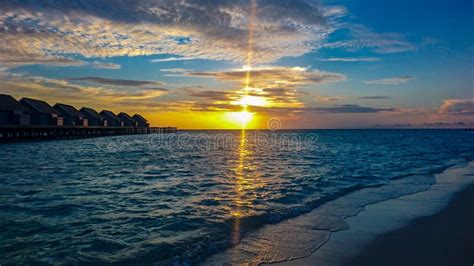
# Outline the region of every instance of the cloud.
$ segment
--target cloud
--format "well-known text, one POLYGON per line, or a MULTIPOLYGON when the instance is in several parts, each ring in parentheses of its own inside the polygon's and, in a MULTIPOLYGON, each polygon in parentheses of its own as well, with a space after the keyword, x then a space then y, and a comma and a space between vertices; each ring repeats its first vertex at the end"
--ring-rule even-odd
POLYGON ((381 61, 381 59, 376 57, 353 57, 345 58, 333 57, 331 58, 322 58, 318 59, 319 61, 336 62, 374 62, 381 61))
POLYGON ((180 68, 168 68, 166 69, 160 69, 161 72, 180 73, 182 73, 191 71, 190 69, 180 68))
POLYGON ((99 69, 120 69, 121 67, 121 65, 112 63, 107 63, 96 61, 95 61, 90 65, 94 68, 99 69))
MULTIPOLYGON (((360 106, 358 105, 347 104, 345 105, 337 105, 329 107, 276 107, 254 106, 248 107, 248 111, 266 115, 283 115, 296 114, 300 115, 309 114, 371 114, 389 112, 395 112, 399 109, 393 108, 381 108, 360 106)), ((206 112, 234 112, 243 110, 241 106, 223 103, 201 103, 193 103, 193 111, 206 112)))
POLYGON ((380 99, 388 99, 391 97, 387 96, 362 96, 357 98, 362 99, 376 100, 380 99))
POLYGON ((448 100, 444 100, 442 105, 441 106, 438 111, 439 114, 454 115, 474 115, 474 99, 446 99, 448 100))
POLYGON ((6 52, 2 54, 2 49, 0 49, 0 65, 11 67, 26 65, 40 65, 58 67, 79 67, 90 66, 97 69, 120 69, 122 65, 110 63, 106 63, 95 61, 91 63, 66 57, 45 55, 37 54, 19 55, 11 54, 6 52))
POLYGON ((243 69, 236 69, 224 71, 194 72, 188 72, 184 74, 188 76, 212 78, 225 81, 237 82, 243 86, 247 85, 245 79, 247 72, 250 71, 250 81, 249 86, 256 88, 270 88, 289 87, 305 85, 312 85, 319 84, 342 81, 346 79, 345 75, 341 74, 316 70, 311 70, 300 67, 289 67, 266 66, 262 67, 252 68, 251 70, 243 69))
POLYGON ((198 0, 183 0, 179 1, 163 0, 150 1, 136 0, 125 1, 117 0, 102 1, 84 0, 78 2, 37 0, 39 1, 3 1, 0 13, 0 33, 2 37, 0 41, 0 52, 3 64, 39 62, 55 57, 79 55, 88 58, 168 54, 174 57, 153 60, 153 62, 194 59, 206 59, 244 62, 247 56, 249 28, 253 31, 252 47, 255 63, 272 62, 284 57, 298 56, 323 47, 326 39, 335 29, 333 20, 343 15, 345 9, 324 7, 316 1, 304 0, 258 0, 256 17, 250 20, 251 7, 249 1, 237 0, 206 1, 198 0))
MULTIPOLYGON (((242 63, 246 61, 250 43, 254 63, 263 63, 274 62, 284 57, 295 57, 323 48, 343 48, 348 50, 369 49, 377 53, 391 53, 416 50, 417 46, 398 33, 376 33, 362 25, 356 25, 340 22, 348 13, 345 7, 322 5, 319 1, 307 0, 258 0, 255 18, 248 16, 253 12, 248 0, 222 0, 218 1, 186 0, 175 1, 169 0, 146 1, 142 0, 110 0, 106 1, 84 0, 78 2, 37 0, 38 1, 3 1, 0 13, 0 33, 2 37, 0 41, 0 63, 6 66, 13 66, 25 64, 64 64, 61 58, 79 56, 89 58, 102 58, 120 56, 134 56, 167 55, 171 57, 149 60, 154 63, 201 59, 222 60, 242 63), (341 41, 329 42, 328 37, 336 31, 349 31, 348 37, 341 41), (253 40, 248 41, 251 29, 253 40)), ((363 61, 377 61, 377 58, 332 58, 338 61, 348 62, 363 61)))
POLYGON ((316 96, 316 101, 321 102, 330 102, 337 101, 341 99, 341 97, 330 97, 322 96, 318 96, 317 98, 316 96))
POLYGON ((208 111, 225 110, 233 110, 244 105, 255 107, 288 108, 298 108, 305 107, 301 99, 308 93, 300 91, 300 87, 311 86, 344 80, 345 76, 341 74, 308 69, 299 67, 288 67, 262 66, 249 69, 234 69, 219 71, 193 72, 186 72, 181 75, 196 77, 217 79, 217 80, 230 83, 227 90, 206 90, 186 89, 187 96, 201 98, 201 105, 193 107, 193 110, 204 110, 208 111), (247 73, 249 74, 248 85, 246 79, 247 73), (233 107, 224 107, 228 105, 233 107))
POLYGON ((396 77, 383 79, 373 80, 368 81, 364 81, 365 84, 374 85, 397 85, 406 83, 416 78, 412 76, 399 76, 401 77, 396 77))
POLYGON ((327 7, 323 7, 321 8, 325 11, 323 13, 325 17, 332 18, 338 18, 343 17, 347 15, 348 11, 344 6, 331 6, 327 7))
POLYGON ((394 108, 383 108, 365 107, 357 105, 347 104, 344 105, 339 105, 332 107, 320 107, 308 108, 311 112, 320 113, 371 113, 388 112, 392 112, 397 110, 394 108))
POLYGON ((58 102, 75 105, 76 107, 89 106, 105 109, 109 109, 121 111, 126 110, 130 110, 134 111, 141 110, 145 111, 156 110, 162 110, 163 106, 168 104, 158 101, 163 95, 167 94, 167 90, 163 88, 144 88, 142 87, 130 89, 125 89, 122 87, 110 87, 94 86, 71 83, 69 80, 51 79, 37 76, 25 76, 18 74, 13 74, 6 72, 0 84, 0 92, 12 95, 18 98, 27 97, 43 99, 51 103, 58 102))
POLYGON ((395 128, 404 128, 411 127, 414 125, 410 123, 394 123, 396 124, 384 125, 376 125, 376 127, 395 128))
POLYGON ((67 80, 74 81, 81 81, 100 84, 104 85, 125 86, 138 86, 157 85, 162 85, 162 82, 152 81, 130 80, 120 79, 112 79, 96 77, 81 77, 79 78, 70 78, 67 80))
POLYGON ((438 122, 426 123, 423 124, 423 125, 431 127, 462 127, 474 125, 474 123, 470 123, 462 121, 453 122, 439 121, 438 122))
POLYGON ((234 99, 236 95, 236 93, 227 91, 220 91, 210 90, 200 91, 188 90, 188 95, 192 97, 203 98, 212 101, 229 101, 234 99))
MULTIPOLYGON (((34 76, 26 76, 4 72, 0 88, 0 92, 10 94, 18 98, 29 97, 43 99, 52 104, 59 102, 73 105, 77 107, 88 106, 98 110, 109 109, 114 111, 139 112, 156 118, 156 113, 177 112, 181 115, 186 114, 192 116, 191 112, 239 112, 243 109, 233 101, 239 100, 242 95, 242 90, 220 90, 206 89, 200 86, 179 88, 173 92, 157 87, 129 87, 98 84, 100 83, 75 82, 68 80, 52 79, 34 76)), ((248 110, 263 116, 269 115, 281 117, 292 117, 296 119, 306 119, 323 114, 333 114, 337 117, 342 119, 345 114, 364 115, 397 112, 395 108, 382 108, 354 105, 337 105, 325 107, 319 107, 305 106, 298 100, 302 97, 307 97, 304 92, 300 92, 296 89, 291 87, 273 87, 249 92, 247 96, 258 97, 263 97, 273 104, 266 106, 257 106, 250 104, 248 110)))
POLYGON ((168 57, 170 58, 154 59, 150 60, 150 62, 154 63, 167 62, 184 61, 195 60, 200 58, 194 57, 168 57))
POLYGON ((166 88, 154 87, 145 87, 147 88, 142 88, 142 90, 151 91, 157 91, 166 92, 170 91, 170 90, 166 88))
POLYGON ((455 120, 453 121, 446 121, 422 122, 405 123, 383 124, 377 124, 372 127, 379 128, 464 128, 469 127, 474 125, 474 122, 464 121, 455 120))
POLYGON ((245 104, 249 106, 286 107, 301 107, 303 105, 298 98, 306 94, 294 88, 287 87, 285 88, 274 88, 256 89, 250 88, 246 90, 228 90, 224 91, 220 90, 197 90, 193 88, 188 88, 184 89, 189 97, 200 98, 200 103, 205 106, 209 105, 213 106, 216 104, 220 106, 223 104, 226 105, 233 105, 232 109, 237 108, 242 108, 242 104, 245 104))
POLYGON ((417 50, 419 46, 408 40, 402 35, 398 33, 377 33, 362 25, 358 24, 350 25, 342 31, 348 31, 349 36, 346 40, 327 43, 324 47, 333 48, 343 48, 347 50, 352 51, 363 49, 368 49, 376 53, 383 54, 397 53, 417 50))
MULTIPOLYGON (((83 61, 64 57, 60 57, 45 55, 20 55, 12 53, 9 53, 8 48, 0 48, 0 65, 11 67, 14 67, 24 65, 40 65, 61 67, 76 66, 85 66, 87 63, 83 61)), ((2 42, 0 39, 0 45, 2 42)))

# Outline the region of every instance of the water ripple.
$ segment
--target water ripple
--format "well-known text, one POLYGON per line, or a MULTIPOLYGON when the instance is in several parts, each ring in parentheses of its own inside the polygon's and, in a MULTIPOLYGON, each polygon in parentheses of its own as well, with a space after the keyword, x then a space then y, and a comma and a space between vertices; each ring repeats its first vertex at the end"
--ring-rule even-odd
MULTIPOLYGON (((189 132, 170 136, 165 140, 144 135, 48 142, 6 144, 0 146, 0 246, 1 253, 0 264, 81 264, 85 263, 160 264, 195 264, 211 254, 237 243, 247 233, 267 223, 275 223, 313 209, 340 196, 365 187, 382 186, 394 180, 402 180, 403 186, 397 186, 399 190, 417 190, 433 181, 428 176, 457 162, 474 159, 474 139, 470 133, 461 131, 374 130, 366 131, 341 130, 337 131, 290 131, 296 139, 285 139, 285 146, 271 145, 273 139, 289 133, 259 133, 260 140, 253 139, 253 132, 189 132), (317 136, 317 142, 292 148, 287 145, 298 145, 297 140, 303 140, 311 134, 317 136), (215 137, 223 133, 236 145, 219 146, 215 137), (202 134, 208 136, 209 146, 203 145, 202 134)), ((310 230, 330 231, 345 226, 335 217, 339 214, 351 212, 333 204, 317 222, 309 225, 310 230)), ((393 191, 385 189, 370 197, 381 198, 393 196, 393 191)), ((364 200, 354 200, 354 206, 366 204, 364 200)), ((317 236, 324 242, 327 233, 317 236)))

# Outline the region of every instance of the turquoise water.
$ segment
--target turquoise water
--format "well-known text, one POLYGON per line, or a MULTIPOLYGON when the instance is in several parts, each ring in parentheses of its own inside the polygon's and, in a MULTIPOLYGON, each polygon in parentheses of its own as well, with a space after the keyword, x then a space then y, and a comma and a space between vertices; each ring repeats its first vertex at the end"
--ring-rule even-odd
MULTIPOLYGON (((211 255, 238 243, 256 229, 266 224, 279 222, 317 208, 323 203, 366 187, 380 187, 384 192, 395 179, 410 185, 394 186, 397 191, 424 189, 433 182, 433 173, 441 172, 449 166, 474 159, 474 133, 460 130, 318 130, 312 131, 245 132, 233 131, 182 132, 172 135, 142 135, 76 140, 6 144, 0 146, 0 264, 53 263, 193 264, 201 262, 211 255)), ((380 193, 380 199, 391 193, 380 193)))

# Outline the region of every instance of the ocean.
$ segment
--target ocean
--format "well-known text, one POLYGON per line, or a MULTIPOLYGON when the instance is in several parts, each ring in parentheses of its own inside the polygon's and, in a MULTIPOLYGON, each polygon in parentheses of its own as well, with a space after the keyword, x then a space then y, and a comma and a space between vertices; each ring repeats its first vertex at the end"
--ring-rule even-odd
POLYGON ((305 247, 309 241, 313 248, 325 242, 329 233, 345 228, 343 218, 368 204, 428 189, 434 181, 434 175, 453 165, 464 164, 474 159, 474 133, 461 130, 296 130, 291 131, 182 131, 176 134, 160 135, 135 135, 88 139, 0 144, 0 264, 96 264, 119 263, 123 264, 192 265, 206 262, 212 256, 217 264, 229 262, 273 262, 302 256, 311 251, 303 247, 289 249, 271 245, 286 235, 293 234, 292 239, 304 238, 306 232, 272 232, 256 236, 260 229, 321 208, 317 229, 321 236, 305 237, 305 247), (341 203, 340 197, 354 194, 351 201, 341 203), (236 253, 226 252, 232 247, 246 245, 236 253))

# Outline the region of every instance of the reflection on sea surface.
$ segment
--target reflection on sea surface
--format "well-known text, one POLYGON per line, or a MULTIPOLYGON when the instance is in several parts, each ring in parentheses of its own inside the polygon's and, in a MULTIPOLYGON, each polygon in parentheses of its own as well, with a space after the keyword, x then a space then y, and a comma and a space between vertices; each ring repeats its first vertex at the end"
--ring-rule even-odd
POLYGON ((248 152, 246 149, 245 130, 242 130, 238 152, 239 158, 235 173, 236 173, 236 192, 237 196, 235 200, 236 205, 236 209, 232 211, 232 216, 234 217, 234 221, 232 241, 233 244, 237 244, 240 239, 240 218, 242 214, 241 212, 242 204, 242 200, 245 187, 246 179, 244 175, 244 170, 246 162, 245 161, 248 152))
POLYGON ((432 181, 419 176, 444 168, 456 161, 474 159, 474 139, 470 133, 462 131, 371 130, 261 132, 249 131, 183 132, 166 137, 138 135, 90 139, 0 145, 0 156, 0 236, 1 264, 22 264, 34 262, 75 264, 86 263, 130 263, 151 264, 196 263, 215 253, 241 241, 255 228, 306 212, 335 197, 364 187, 385 184, 391 180, 403 177, 413 186, 424 186, 432 181), (303 142, 311 136, 316 140, 308 145, 303 142))

